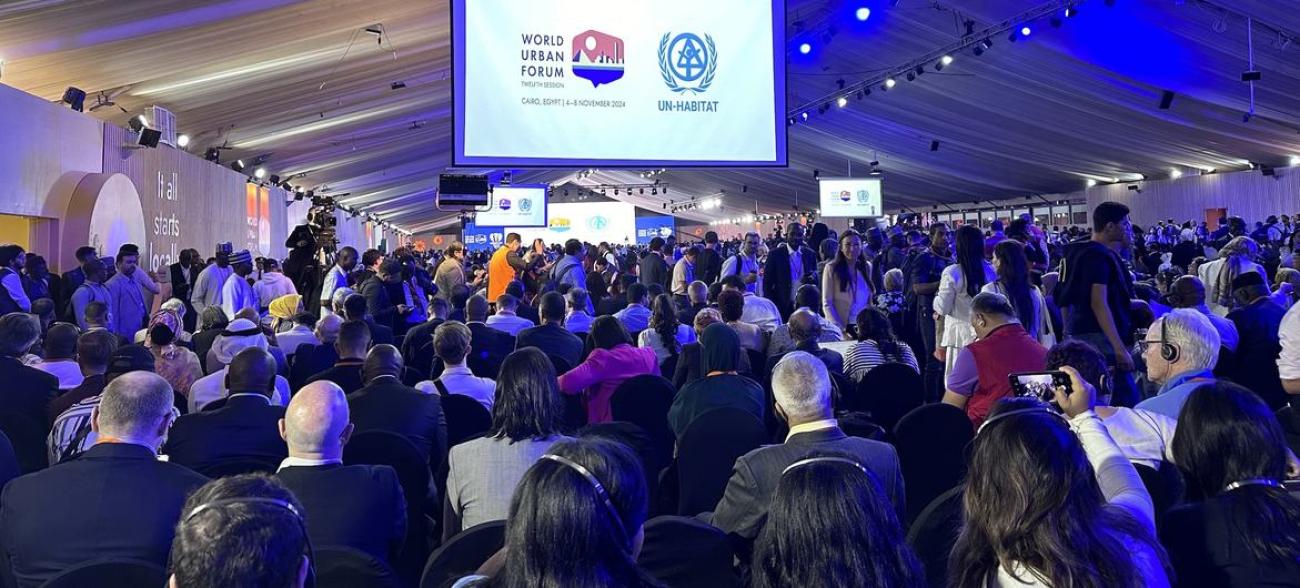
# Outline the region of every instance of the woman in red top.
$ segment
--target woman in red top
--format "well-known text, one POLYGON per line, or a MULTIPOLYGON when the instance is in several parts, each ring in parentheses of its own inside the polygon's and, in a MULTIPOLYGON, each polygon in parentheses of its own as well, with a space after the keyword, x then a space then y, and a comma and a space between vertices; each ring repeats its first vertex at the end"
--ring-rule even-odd
POLYGON ((646 374, 659 374, 657 357, 653 349, 634 347, 630 336, 619 320, 609 315, 599 317, 593 322, 588 338, 589 345, 593 350, 581 364, 559 377, 558 382, 561 392, 568 394, 582 394, 588 417, 588 424, 614 421, 610 404, 611 397, 618 386, 631 377, 646 374))

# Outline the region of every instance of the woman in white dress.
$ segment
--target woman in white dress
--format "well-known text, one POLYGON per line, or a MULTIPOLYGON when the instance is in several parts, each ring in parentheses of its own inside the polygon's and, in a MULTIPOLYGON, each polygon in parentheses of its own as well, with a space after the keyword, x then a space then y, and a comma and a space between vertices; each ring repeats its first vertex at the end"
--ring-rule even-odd
POLYGON ((985 284, 995 281, 997 277, 992 267, 984 258, 984 240, 982 232, 976 226, 964 225, 956 230, 956 263, 945 268, 942 273, 939 287, 933 303, 933 309, 942 327, 939 333, 939 347, 943 348, 945 356, 945 377, 950 373, 959 351, 977 338, 974 329, 970 324, 971 302, 985 284))

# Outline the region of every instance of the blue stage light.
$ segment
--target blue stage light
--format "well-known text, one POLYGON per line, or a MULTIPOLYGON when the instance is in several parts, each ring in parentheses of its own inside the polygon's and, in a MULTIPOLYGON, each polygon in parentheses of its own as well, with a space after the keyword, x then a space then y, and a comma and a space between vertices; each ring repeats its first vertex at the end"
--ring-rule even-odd
POLYGON ((870 8, 866 7, 861 7, 856 10, 855 15, 858 21, 864 21, 868 20, 871 14, 870 8))
POLYGON ((799 53, 806 55, 810 53, 813 47, 808 43, 804 42, 799 47, 799 53))

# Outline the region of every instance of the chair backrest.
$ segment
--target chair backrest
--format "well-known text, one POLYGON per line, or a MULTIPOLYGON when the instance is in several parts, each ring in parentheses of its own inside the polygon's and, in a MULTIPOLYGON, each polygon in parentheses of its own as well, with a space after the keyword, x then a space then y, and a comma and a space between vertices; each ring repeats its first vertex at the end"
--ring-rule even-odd
POLYGON ((896 423, 908 412, 922 405, 924 401, 924 389, 922 377, 908 365, 899 363, 887 363, 878 366, 867 372, 857 386, 854 394, 845 402, 850 410, 863 410, 870 413, 875 421, 888 431, 892 431, 896 423))
POLYGON ((942 494, 925 507, 908 529, 906 540, 916 553, 925 570, 928 585, 935 588, 943 588, 947 586, 948 558, 956 541, 962 523, 964 486, 958 486, 942 494))
POLYGON ((428 464, 410 440, 398 434, 386 431, 366 431, 353 436, 345 446, 343 458, 345 464, 388 465, 394 469, 405 494, 408 506, 418 506, 423 513, 423 498, 427 495, 431 476, 428 464))
POLYGON ((660 373, 665 378, 671 379, 674 375, 680 354, 680 353, 671 355, 660 364, 660 373))
POLYGON ((474 398, 460 394, 451 393, 441 398, 441 406, 446 418, 447 425, 448 447, 454 446, 481 434, 491 428, 492 417, 487 408, 474 398))
POLYGON ((473 573, 489 558, 502 548, 505 542, 505 521, 493 521, 477 525, 465 530, 453 537, 431 554, 425 567, 419 584, 420 588, 448 588, 460 578, 473 573))
POLYGON ((611 409, 614 420, 630 422, 639 426, 650 438, 653 443, 660 466, 665 465, 671 458, 675 438, 667 422, 667 417, 675 395, 675 389, 670 381, 660 376, 647 374, 633 377, 626 380, 616 389, 611 398, 611 409))
POLYGON ((766 428, 755 416, 741 409, 726 407, 708 411, 697 417, 689 424, 679 440, 677 462, 679 486, 679 498, 677 514, 690 516, 713 509, 721 498, 732 472, 736 459, 763 444, 767 438, 766 428))
POLYGON ((554 354, 546 354, 547 357, 553 365, 557 376, 562 375, 573 369, 574 366, 565 358, 554 354))
POLYGON ((650 574, 668 586, 676 588, 730 588, 741 585, 732 565, 734 555, 730 542, 725 533, 716 528, 692 518, 677 516, 660 516, 645 522, 643 547, 638 558, 638 564, 650 574))
POLYGON ((1133 464, 1138 472, 1153 501, 1155 519, 1158 526, 1166 512, 1182 499, 1186 489, 1185 482, 1177 468, 1171 463, 1163 461, 1158 469, 1142 464, 1133 464))
POLYGON ((961 484, 966 472, 968 447, 974 436, 972 424, 963 410, 948 404, 936 403, 916 408, 900 419, 895 427, 893 438, 906 484, 907 520, 911 521, 932 501, 942 493, 961 484))
POLYGON ((160 566, 151 562, 129 559, 100 559, 79 564, 60 573, 43 584, 41 588, 135 588, 147 586, 164 586, 168 581, 167 572, 160 566))
POLYGON ((23 474, 40 470, 48 467, 48 458, 45 445, 45 427, 23 414, 10 412, 0 412, 0 431, 8 438, 11 443, 19 465, 23 474))
POLYGON ((199 412, 205 412, 214 411, 224 407, 228 401, 227 397, 223 397, 214 400, 202 406, 199 412))
POLYGON ((249 456, 222 460, 214 463, 194 468, 200 474, 212 479, 250 473, 272 473, 277 470, 282 460, 275 457, 253 457, 249 456))
POLYGON ((750 370, 749 376, 761 385, 766 388, 770 387, 770 373, 768 370, 768 364, 766 356, 761 352, 753 349, 745 348, 744 351, 749 362, 750 370))
POLYGON ((395 571, 386 563, 365 552, 352 548, 340 546, 326 546, 313 549, 316 588, 352 588, 356 587, 379 588, 398 588, 401 584, 395 571))

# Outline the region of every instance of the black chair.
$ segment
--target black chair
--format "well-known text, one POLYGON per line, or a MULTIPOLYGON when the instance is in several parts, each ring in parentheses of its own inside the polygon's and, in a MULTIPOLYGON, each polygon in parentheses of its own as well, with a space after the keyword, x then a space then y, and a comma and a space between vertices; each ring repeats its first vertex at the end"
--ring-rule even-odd
POLYGON ((365 552, 352 548, 339 546, 314 547, 315 588, 353 588, 357 587, 376 588, 399 588, 401 583, 395 571, 386 563, 365 552))
POLYGON ((224 407, 228 400, 225 396, 214 400, 201 407, 200 412, 214 411, 224 407))
POLYGON ((22 473, 27 474, 46 468, 49 464, 45 445, 46 429, 42 423, 37 423, 22 413, 0 412, 0 430, 10 441, 22 473))
POLYGON ((1140 463, 1134 465, 1151 497, 1153 502, 1156 524, 1159 526, 1164 514, 1171 508, 1182 500, 1185 490, 1185 483, 1180 472, 1174 464, 1162 461, 1159 468, 1153 468, 1140 463))
POLYGON ((448 588, 462 577, 472 574, 485 562, 505 545, 505 521, 492 521, 466 529, 449 540, 431 554, 424 568, 419 584, 420 588, 448 588))
POLYGON ((667 358, 664 362, 660 364, 660 372, 663 377, 671 380, 676 369, 680 353, 674 353, 667 358))
POLYGON ((906 488, 907 521, 914 520, 929 503, 946 491, 961 484, 966 472, 968 447, 974 436, 973 425, 963 410, 947 404, 937 403, 916 408, 900 419, 894 430, 893 440, 898 453, 906 488))
POLYGON ((557 376, 562 375, 573 369, 574 366, 566 359, 560 356, 552 354, 546 354, 547 357, 553 365, 557 376))
POLYGON ((441 398, 441 406, 446 418, 448 443, 449 448, 480 435, 491 428, 492 417, 487 408, 474 398, 460 394, 451 393, 441 398))
POLYGON ((883 427, 888 431, 892 431, 897 422, 906 414, 924 403, 924 387, 922 377, 908 365, 900 363, 886 363, 871 369, 863 377, 846 403, 851 410, 862 410, 870 413, 874 421, 883 427))
POLYGON ((677 467, 679 496, 677 514, 690 516, 714 509, 722 496, 737 458, 762 445, 767 440, 767 433, 763 424, 751 414, 738 408, 717 408, 698 416, 687 426, 678 443, 677 467))
POLYGON ((0 491, 11 480, 23 474, 19 463, 13 446, 7 436, 2 432, 0 432, 0 491))
POLYGON ((913 549, 924 567, 928 585, 934 588, 947 588, 948 558, 956 541, 962 522, 964 485, 951 489, 941 495, 924 508, 908 529, 906 541, 913 549))
POLYGON ((344 448, 344 464, 386 465, 392 467, 397 475, 407 503, 407 531, 404 546, 393 564, 403 576, 413 580, 418 574, 430 544, 428 514, 437 502, 431 494, 431 473, 429 465, 412 442, 403 436, 388 431, 368 431, 354 435, 344 448))
POLYGON ((1236 353, 1221 345, 1219 351, 1217 361, 1213 370, 1215 376, 1222 379, 1232 379, 1236 374, 1236 366, 1237 360, 1236 353))
POLYGON ((563 430, 567 433, 574 432, 588 424, 588 419, 586 407, 583 401, 583 396, 579 394, 570 395, 565 393, 562 398, 564 411, 563 421, 564 425, 563 430))
POLYGON ((152 586, 159 587, 166 585, 168 581, 167 571, 156 563, 130 559, 100 559, 79 564, 60 573, 43 584, 41 588, 135 588, 152 586))
POLYGON ((195 468, 195 471, 211 479, 251 473, 275 473, 283 459, 272 457, 259 457, 249 456, 222 460, 215 463, 195 468))
POLYGON ((670 381, 660 376, 650 375, 641 375, 627 379, 615 391, 611 397, 611 409, 614 420, 630 422, 639 426, 650 438, 654 445, 656 458, 652 468, 647 472, 657 472, 672 459, 675 437, 668 424, 667 417, 675 395, 675 389, 670 381))
POLYGON ((746 374, 765 388, 770 387, 770 374, 767 369, 767 359, 765 354, 757 350, 745 348, 745 352, 750 366, 750 373, 746 374))
POLYGON ((1300 419, 1296 419, 1300 412, 1293 411, 1291 406, 1287 405, 1280 408, 1276 413, 1277 418, 1282 428, 1287 440, 1289 446, 1293 452, 1300 449, 1300 419))
POLYGON ((654 577, 666 585, 676 588, 732 588, 740 585, 740 580, 734 571, 732 563, 734 556, 730 542, 726 534, 716 528, 692 518, 676 516, 660 516, 645 522, 643 547, 638 558, 638 564, 654 577))

